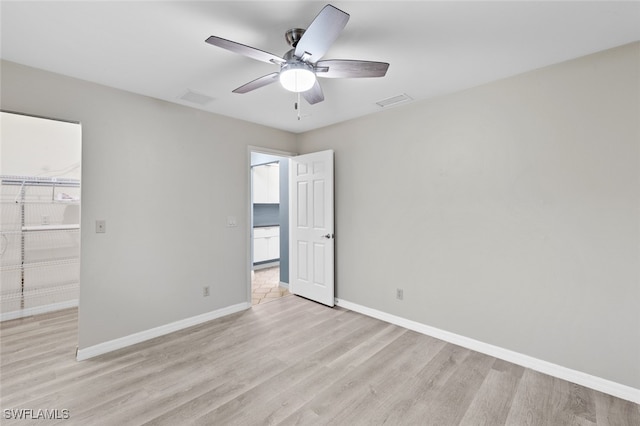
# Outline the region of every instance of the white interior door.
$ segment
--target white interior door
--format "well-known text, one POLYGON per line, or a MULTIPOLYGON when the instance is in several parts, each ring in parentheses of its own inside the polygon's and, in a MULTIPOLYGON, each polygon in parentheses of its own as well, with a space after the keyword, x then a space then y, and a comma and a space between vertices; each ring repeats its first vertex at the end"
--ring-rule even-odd
POLYGON ((334 306, 334 154, 332 150, 291 157, 290 178, 290 201, 291 205, 290 216, 290 292, 329 306, 334 306))

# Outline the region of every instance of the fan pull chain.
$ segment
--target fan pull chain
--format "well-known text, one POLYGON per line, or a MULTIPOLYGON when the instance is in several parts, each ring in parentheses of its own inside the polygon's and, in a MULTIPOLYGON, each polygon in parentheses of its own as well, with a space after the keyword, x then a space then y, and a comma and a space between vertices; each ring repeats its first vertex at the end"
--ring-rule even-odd
POLYGON ((301 119, 301 107, 300 96, 300 92, 297 92, 297 101, 295 104, 295 108, 297 111, 297 118, 299 122, 301 119))

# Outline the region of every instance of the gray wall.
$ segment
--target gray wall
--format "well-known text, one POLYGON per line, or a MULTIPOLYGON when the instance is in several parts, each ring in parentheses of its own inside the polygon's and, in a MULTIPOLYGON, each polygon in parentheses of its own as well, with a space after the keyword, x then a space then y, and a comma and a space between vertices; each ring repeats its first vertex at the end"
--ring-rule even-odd
POLYGON ((293 152, 296 140, 292 134, 236 120, 3 61, 1 65, 2 108, 30 114, 80 121, 82 125, 82 193, 81 284, 79 322, 79 349, 250 300, 248 290, 249 222, 247 205, 249 197, 248 146, 259 141, 263 147, 293 152), (106 219, 107 234, 93 233, 95 219, 106 219), (237 216, 238 227, 226 227, 229 215, 237 216), (210 285, 211 297, 202 297, 203 285, 210 285))
POLYGON ((332 149, 336 151, 336 297, 640 389, 640 346, 639 153, 640 44, 636 43, 426 102, 417 103, 301 135, 299 139, 301 153, 332 149), (395 288, 404 287, 404 301, 395 300, 395 288))
POLYGON ((257 203, 253 205, 253 227, 269 226, 273 226, 278 225, 279 227, 280 221, 279 212, 280 208, 280 204, 265 204, 257 203))

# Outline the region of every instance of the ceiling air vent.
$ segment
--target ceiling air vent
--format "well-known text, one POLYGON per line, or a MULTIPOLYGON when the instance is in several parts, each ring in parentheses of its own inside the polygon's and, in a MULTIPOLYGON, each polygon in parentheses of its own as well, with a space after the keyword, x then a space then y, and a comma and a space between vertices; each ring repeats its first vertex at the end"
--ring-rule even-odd
POLYGON ((199 93, 194 92, 190 90, 186 90, 188 91, 178 98, 186 101, 203 106, 214 100, 215 99, 209 96, 199 93))
POLYGON ((412 98, 405 94, 403 94, 392 97, 376 102, 377 105, 384 108, 393 106, 410 101, 412 98))

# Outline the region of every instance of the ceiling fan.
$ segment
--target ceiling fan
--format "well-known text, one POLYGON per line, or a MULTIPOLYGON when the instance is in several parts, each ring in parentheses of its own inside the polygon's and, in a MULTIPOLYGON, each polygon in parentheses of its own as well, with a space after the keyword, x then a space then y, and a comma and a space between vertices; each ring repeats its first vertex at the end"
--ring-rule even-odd
POLYGON ((260 61, 280 65, 280 71, 271 73, 258 78, 235 89, 232 93, 246 93, 279 81, 284 88, 293 92, 300 93, 305 100, 312 105, 324 100, 324 96, 321 86, 315 77, 334 78, 351 78, 384 77, 389 67, 389 63, 355 60, 320 60, 345 27, 350 15, 329 4, 323 8, 306 30, 298 28, 294 28, 286 31, 285 36, 287 42, 292 48, 282 58, 264 51, 216 36, 211 36, 205 40, 208 43, 260 61))

